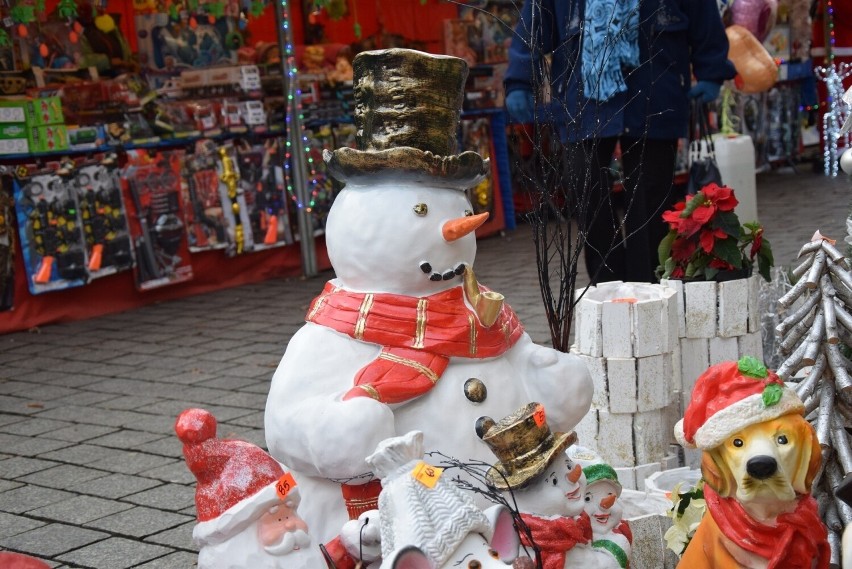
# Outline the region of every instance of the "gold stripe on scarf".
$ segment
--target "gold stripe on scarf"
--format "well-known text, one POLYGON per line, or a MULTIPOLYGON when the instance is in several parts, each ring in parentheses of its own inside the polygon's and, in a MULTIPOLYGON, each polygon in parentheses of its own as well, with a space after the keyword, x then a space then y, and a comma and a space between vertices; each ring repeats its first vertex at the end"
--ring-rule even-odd
POLYGON ((380 395, 376 389, 371 386, 367 384, 357 386, 368 394, 372 398, 378 401, 381 401, 380 395))
POLYGON ((314 306, 309 313, 306 318, 307 321, 312 321, 318 312, 329 296, 339 291, 341 287, 335 286, 329 292, 320 295, 316 300, 314 306))
POLYGON ((428 301, 424 298, 418 299, 416 322, 416 326, 415 337, 413 347, 417 349, 422 349, 424 346, 424 340, 426 327, 427 309, 428 301))
POLYGON ((365 296, 360 306, 358 319, 357 319, 354 331, 354 337, 359 340, 362 340, 366 326, 366 320, 373 304, 374 296, 371 292, 365 295, 365 296))
POLYGON ((470 332, 469 333, 469 350, 471 356, 475 355, 477 350, 477 337, 476 324, 474 316, 472 313, 468 313, 468 319, 470 332))
POLYGON ((382 352, 379 356, 380 359, 407 366, 414 369, 429 379, 433 384, 437 383, 439 376, 430 368, 416 361, 398 356, 387 352, 382 352))

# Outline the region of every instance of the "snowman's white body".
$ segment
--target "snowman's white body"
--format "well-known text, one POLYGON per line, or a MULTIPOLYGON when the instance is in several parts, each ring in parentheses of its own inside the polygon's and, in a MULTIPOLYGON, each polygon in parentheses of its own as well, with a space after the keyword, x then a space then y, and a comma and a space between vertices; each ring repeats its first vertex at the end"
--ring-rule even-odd
MULTIPOLYGON (((425 395, 391 407, 366 397, 341 401, 359 370, 378 356, 381 347, 360 341, 321 325, 307 323, 293 337, 272 380, 265 416, 266 441, 271 455, 293 471, 303 491, 300 512, 314 535, 322 542, 334 537, 347 518, 339 483, 370 473, 370 468, 364 460, 380 441, 413 430, 423 431, 426 452, 435 450, 458 459, 493 462, 493 455, 475 433, 475 423, 481 416, 504 417, 529 401, 543 402, 551 429, 559 431, 571 430, 588 411, 593 391, 590 377, 580 358, 537 345, 525 333, 504 355, 486 359, 452 357, 437 384, 425 395), (468 378, 479 378, 488 389, 485 400, 477 404, 466 399, 463 389, 468 378)), ((461 277, 435 283, 419 267, 426 261, 439 273, 463 264, 473 265, 476 244, 473 233, 448 242, 440 232, 446 221, 464 217, 471 206, 462 191, 419 184, 383 184, 371 186, 348 185, 334 202, 327 224, 328 254, 337 273, 336 285, 355 292, 384 292, 416 297, 427 296, 461 284, 461 277), (418 204, 428 205, 427 215, 414 214, 413 207, 418 204)))

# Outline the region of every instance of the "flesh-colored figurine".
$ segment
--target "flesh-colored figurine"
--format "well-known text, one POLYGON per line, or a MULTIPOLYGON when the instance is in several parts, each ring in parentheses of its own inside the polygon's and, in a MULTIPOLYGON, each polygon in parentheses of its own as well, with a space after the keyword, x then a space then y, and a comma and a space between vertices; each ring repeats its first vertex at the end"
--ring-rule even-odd
POLYGON ((829 566, 829 549, 826 529, 819 516, 816 502, 810 494, 811 484, 820 466, 820 446, 813 428, 802 416, 804 405, 797 395, 756 359, 747 357, 737 362, 725 362, 712 366, 699 377, 684 417, 675 427, 675 435, 682 445, 703 450, 702 471, 705 481, 704 494, 708 510, 682 557, 679 567, 685 569, 731 569, 746 568, 823 569, 829 566))
POLYGON ((380 486, 371 466, 363 460, 384 440, 415 430, 423 431, 425 448, 468 460, 494 460, 471 428, 480 416, 504 417, 528 401, 543 401, 551 429, 570 432, 589 410, 593 389, 590 375, 579 357, 534 344, 502 296, 479 285, 472 271, 477 243, 474 231, 487 220, 488 213, 475 215, 464 190, 475 185, 491 170, 487 160, 472 152, 457 153, 457 137, 467 66, 461 59, 401 49, 360 53, 354 60, 357 148, 341 148, 325 155, 329 173, 346 184, 330 210, 326 227, 326 245, 336 276, 308 308, 306 325, 293 336, 271 382, 265 417, 265 431, 270 454, 293 470, 304 492, 300 510, 314 535, 324 542, 338 534, 343 522, 375 507, 380 486))

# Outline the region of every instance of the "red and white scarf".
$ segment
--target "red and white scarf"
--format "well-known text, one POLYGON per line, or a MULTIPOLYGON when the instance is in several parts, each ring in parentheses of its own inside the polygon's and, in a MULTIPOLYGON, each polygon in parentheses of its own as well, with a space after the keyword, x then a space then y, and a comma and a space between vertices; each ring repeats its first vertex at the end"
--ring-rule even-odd
MULTIPOLYGON (((584 512, 576 518, 564 517, 544 518, 529 514, 521 514, 521 517, 531 532, 533 540, 541 553, 542 560, 544 569, 563 569, 565 563, 566 553, 579 543, 588 544, 592 539, 592 530, 589 516, 584 512)), ((521 541, 524 546, 532 546, 525 532, 520 532, 521 541)))
POLYGON ((460 286, 426 297, 414 297, 385 293, 361 293, 344 290, 329 282, 312 304, 306 317, 307 321, 328 327, 361 341, 380 345, 382 349, 378 357, 358 371, 354 379, 354 387, 345 394, 344 399, 361 396, 368 396, 385 403, 401 403, 427 393, 440 378, 451 357, 488 358, 501 355, 514 345, 524 331, 513 310, 505 302, 495 323, 489 327, 482 326, 474 312, 465 302, 463 290, 460 286))
POLYGON ((816 500, 810 495, 800 496, 795 511, 778 515, 775 525, 768 525, 752 518, 735 498, 722 498, 709 485, 705 485, 704 494, 708 510, 724 535, 741 548, 769 560, 768 569, 825 569, 829 567, 830 553, 827 537, 827 531, 818 513, 816 500))

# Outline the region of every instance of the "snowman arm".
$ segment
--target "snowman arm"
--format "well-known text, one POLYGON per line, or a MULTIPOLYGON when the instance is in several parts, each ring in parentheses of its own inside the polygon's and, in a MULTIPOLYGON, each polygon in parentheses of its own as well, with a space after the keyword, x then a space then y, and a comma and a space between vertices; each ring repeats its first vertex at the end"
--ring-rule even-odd
POLYGON ((275 459, 302 474, 337 480, 350 479, 371 471, 364 459, 375 450, 378 443, 396 434, 393 414, 388 406, 371 399, 360 397, 345 401, 327 396, 315 396, 300 400, 271 391, 265 414, 266 441, 270 453, 275 459))
POLYGON ((593 393, 593 383, 587 367, 577 355, 565 353, 533 343, 530 337, 525 333, 507 355, 524 382, 525 389, 530 401, 542 402, 546 409, 548 424, 555 430, 568 431, 574 428, 590 410, 593 393))

